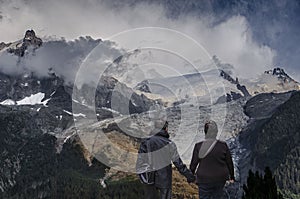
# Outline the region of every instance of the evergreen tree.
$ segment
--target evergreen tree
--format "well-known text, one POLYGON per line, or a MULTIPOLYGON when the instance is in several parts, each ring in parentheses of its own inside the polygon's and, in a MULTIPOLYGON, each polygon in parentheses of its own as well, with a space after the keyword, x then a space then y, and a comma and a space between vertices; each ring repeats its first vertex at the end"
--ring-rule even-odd
POLYGON ((255 174, 250 170, 249 169, 249 174, 247 180, 247 185, 243 185, 244 192, 243 199, 283 199, 282 195, 277 191, 277 187, 276 182, 269 167, 266 167, 264 172, 264 176, 261 175, 257 170, 255 174))

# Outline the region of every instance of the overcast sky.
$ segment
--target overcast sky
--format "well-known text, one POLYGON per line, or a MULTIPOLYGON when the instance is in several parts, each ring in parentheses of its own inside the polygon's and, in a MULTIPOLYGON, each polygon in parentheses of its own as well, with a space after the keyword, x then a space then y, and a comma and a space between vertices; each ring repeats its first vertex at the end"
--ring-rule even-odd
MULTIPOLYGON (((167 17, 167 12, 162 5, 155 4, 151 4, 144 1, 133 6, 124 5, 114 9, 100 1, 96 0, 53 0, 49 1, 33 0, 0 0, 0 41, 8 42, 17 40, 22 38, 26 29, 34 29, 39 37, 43 38, 48 37, 59 38, 63 37, 69 40, 73 40, 78 37, 87 35, 96 38, 106 39, 112 35, 129 29, 150 26, 169 28, 179 31, 191 37, 201 44, 208 51, 210 55, 217 55, 222 62, 229 63, 233 65, 236 69, 237 75, 244 77, 253 77, 272 67, 276 64, 275 58, 278 54, 278 50, 255 40, 253 36, 254 31, 246 18, 240 15, 230 16, 223 21, 213 26, 211 22, 214 21, 214 15, 210 16, 200 17, 193 14, 186 13, 174 18, 167 17)), ((286 68, 297 80, 300 80, 298 70, 295 68, 286 68)), ((178 47, 186 44, 178 42, 178 47)))

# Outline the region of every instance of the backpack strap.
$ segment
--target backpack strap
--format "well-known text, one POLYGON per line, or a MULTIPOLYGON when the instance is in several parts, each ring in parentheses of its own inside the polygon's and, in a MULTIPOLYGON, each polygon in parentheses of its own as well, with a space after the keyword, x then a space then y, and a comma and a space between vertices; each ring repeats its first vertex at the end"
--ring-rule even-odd
POLYGON ((217 142, 217 140, 215 140, 208 149, 202 158, 200 158, 200 155, 201 147, 199 151, 198 157, 201 159, 205 158, 212 150, 216 144, 217 142))

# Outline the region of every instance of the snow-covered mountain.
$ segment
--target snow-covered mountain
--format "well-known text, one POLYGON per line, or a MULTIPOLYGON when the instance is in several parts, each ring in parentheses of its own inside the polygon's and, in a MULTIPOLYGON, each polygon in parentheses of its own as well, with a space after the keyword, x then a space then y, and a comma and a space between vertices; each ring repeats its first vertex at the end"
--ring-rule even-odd
POLYGON ((140 91, 149 96, 153 96, 159 98, 159 96, 166 101, 171 102, 182 101, 187 101, 194 97, 201 97, 202 101, 206 97, 206 103, 211 103, 209 98, 211 92, 215 92, 219 91, 219 100, 212 102, 215 103, 226 102, 238 99, 242 97, 247 97, 256 95, 262 93, 275 92, 273 93, 287 92, 291 90, 300 90, 300 84, 287 75, 282 68, 274 68, 273 70, 267 71, 255 79, 245 79, 231 76, 230 74, 221 69, 202 73, 198 73, 186 75, 156 79, 148 79, 141 82, 136 85, 135 89, 140 91), (167 89, 172 88, 173 93, 167 89), (181 89, 184 88, 189 88, 189 87, 194 89, 181 89), (215 83, 219 81, 219 85, 215 83), (213 88, 210 90, 207 88, 213 88), (173 95, 173 98, 169 97, 173 95))
POLYGON ((276 67, 272 69, 267 71, 266 71, 258 77, 254 79, 248 80, 244 80, 247 87, 251 93, 252 94, 264 93, 269 92, 279 93, 282 92, 286 92, 290 90, 299 90, 300 88, 300 84, 292 78, 285 72, 283 68, 276 67))
MULTIPOLYGON (((0 126, 0 148, 2 152, 0 156, 0 197, 15 197, 15 189, 24 194, 19 197, 33 197, 45 198, 54 194, 53 187, 62 178, 72 179, 68 183, 75 187, 80 186, 76 183, 83 177, 89 182, 95 181, 104 176, 104 165, 92 157, 100 151, 110 162, 115 154, 130 167, 134 165, 134 157, 130 156, 130 152, 136 152, 142 135, 149 135, 152 123, 152 115, 158 112, 164 114, 169 122, 171 139, 175 142, 184 161, 188 164, 190 159, 194 143, 203 139, 203 124, 208 118, 218 121, 220 132, 219 138, 227 142, 233 154, 236 176, 240 181, 232 187, 225 188, 231 197, 241 194, 241 190, 249 168, 260 169, 263 165, 260 161, 254 162, 250 159, 260 152, 260 157, 268 158, 265 154, 275 155, 274 145, 270 145, 262 140, 251 137, 251 133, 258 129, 264 137, 268 137, 261 124, 272 124, 278 118, 287 118, 287 114, 281 115, 281 109, 297 104, 299 92, 291 91, 299 89, 299 84, 286 74, 283 69, 276 68, 266 72, 255 80, 246 80, 234 76, 233 68, 229 65, 217 63, 218 68, 201 73, 191 73, 180 75, 164 75, 151 67, 139 70, 137 63, 155 60, 155 54, 142 53, 138 50, 128 54, 119 56, 122 50, 116 48, 108 41, 94 40, 90 38, 82 38, 73 42, 49 40, 41 43, 33 33, 29 30, 20 45, 4 44, 0 56, 0 109, 1 115, 0 126), (103 44, 103 55, 117 55, 118 59, 112 61, 99 81, 94 97, 90 95, 91 85, 85 83, 80 89, 71 84, 82 59, 99 43, 103 44), (72 105, 76 104, 86 113, 95 111, 97 118, 95 123, 83 126, 79 130, 74 127, 74 122, 87 117, 84 113, 73 113, 72 105), (121 148, 125 150, 126 154, 114 153, 116 149, 109 147, 108 142, 102 143, 103 137, 95 135, 99 128, 121 148), (80 92, 82 98, 72 99, 73 92, 80 92), (112 100, 119 103, 116 110, 112 105, 112 100), (258 139, 257 148, 251 146, 258 139), (97 171, 101 171, 101 176, 96 176, 97 171), (54 163, 56 168, 49 169, 54 163), (87 151, 92 148, 99 151, 87 151), (266 81, 267 77, 273 81, 266 81), (278 93, 264 93, 269 91, 278 93), (40 45, 35 45, 37 41, 40 45)), ((283 139, 278 131, 271 143, 276 144, 287 139, 287 131, 282 131, 283 139)), ((296 130, 296 122, 290 124, 292 129, 296 130)), ((286 154, 281 154, 281 158, 288 161, 286 154)), ((284 168, 274 167, 277 172, 281 172, 284 168)), ((288 143, 297 144, 288 139, 288 143)), ((65 186, 60 183, 58 189, 65 186)))

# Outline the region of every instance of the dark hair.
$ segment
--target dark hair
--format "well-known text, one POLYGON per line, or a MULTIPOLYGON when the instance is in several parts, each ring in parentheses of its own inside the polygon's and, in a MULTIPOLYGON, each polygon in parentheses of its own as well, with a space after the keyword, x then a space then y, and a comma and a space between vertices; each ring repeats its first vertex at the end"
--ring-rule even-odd
POLYGON ((166 130, 168 127, 168 121, 166 121, 162 129, 162 130, 166 130))
POLYGON ((210 122, 211 121, 207 121, 204 126, 204 133, 207 134, 210 122))

